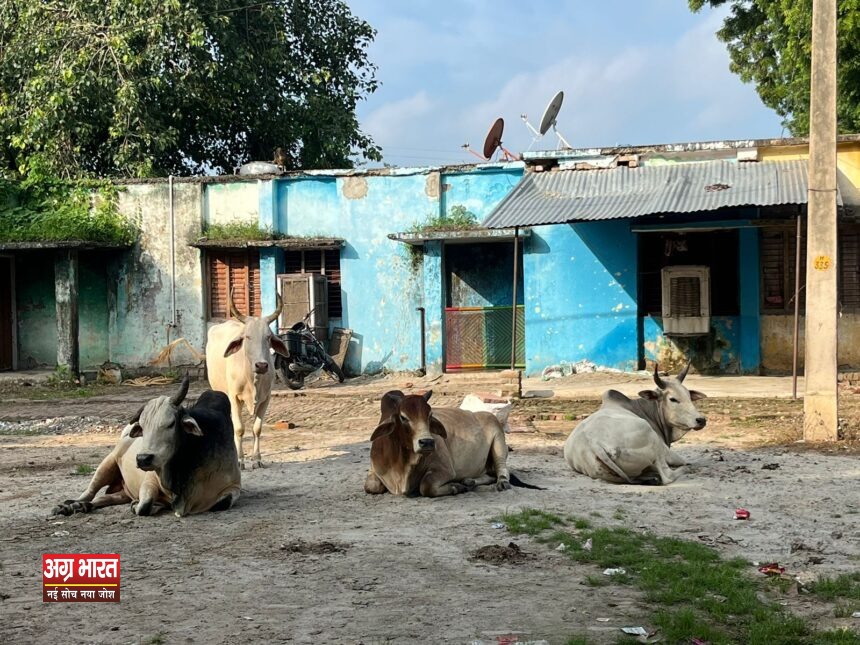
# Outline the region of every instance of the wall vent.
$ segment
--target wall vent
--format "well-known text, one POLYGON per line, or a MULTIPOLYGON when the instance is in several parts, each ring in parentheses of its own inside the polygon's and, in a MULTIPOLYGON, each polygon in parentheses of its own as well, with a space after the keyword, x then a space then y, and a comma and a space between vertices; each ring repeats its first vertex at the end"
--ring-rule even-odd
POLYGON ((684 336, 706 335, 710 330, 710 269, 705 266, 673 266, 662 269, 662 306, 663 330, 665 335, 684 336))

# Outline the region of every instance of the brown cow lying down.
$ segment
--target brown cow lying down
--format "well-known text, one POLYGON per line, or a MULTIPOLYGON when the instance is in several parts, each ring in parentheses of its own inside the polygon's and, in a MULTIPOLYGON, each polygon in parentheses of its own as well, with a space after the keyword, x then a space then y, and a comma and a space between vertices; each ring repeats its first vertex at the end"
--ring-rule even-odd
POLYGON ((382 397, 380 423, 372 434, 371 467, 364 485, 366 493, 377 494, 388 492, 399 495, 435 497, 463 493, 480 485, 493 484, 499 492, 514 485, 527 488, 540 489, 524 483, 508 471, 506 463, 508 451, 502 426, 493 414, 449 408, 431 408, 428 401, 432 393, 405 396, 401 391, 390 391, 382 397))
POLYGON ((230 417, 230 404, 226 394, 206 390, 190 410, 180 406, 188 390, 189 382, 186 376, 178 393, 172 397, 162 396, 148 402, 125 428, 116 446, 98 467, 86 491, 76 500, 68 500, 53 509, 54 515, 68 515, 78 512, 89 512, 98 508, 132 502, 132 510, 138 515, 152 515, 164 508, 171 508, 178 517, 207 511, 229 509, 240 495, 240 473, 230 417), (106 486, 106 493, 96 498, 97 493, 106 486))

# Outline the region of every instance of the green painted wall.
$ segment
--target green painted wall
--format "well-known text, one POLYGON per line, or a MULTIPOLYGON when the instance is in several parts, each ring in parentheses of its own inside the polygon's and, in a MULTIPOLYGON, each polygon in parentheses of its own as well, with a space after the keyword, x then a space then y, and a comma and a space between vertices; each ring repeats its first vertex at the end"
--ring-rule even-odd
MULTIPOLYGON (((52 367, 56 365, 57 347, 56 311, 53 252, 27 252, 16 255, 16 282, 18 334, 19 369, 30 369, 40 367, 52 367)), ((81 369, 93 369, 109 359, 108 340, 109 336, 107 294, 109 257, 97 252, 82 252, 80 256, 79 287, 79 327, 80 361, 81 369)))

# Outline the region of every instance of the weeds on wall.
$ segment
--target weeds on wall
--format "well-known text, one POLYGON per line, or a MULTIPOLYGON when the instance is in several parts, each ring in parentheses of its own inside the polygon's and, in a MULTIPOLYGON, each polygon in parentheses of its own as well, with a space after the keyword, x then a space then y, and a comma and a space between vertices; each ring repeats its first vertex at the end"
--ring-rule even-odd
POLYGON ((234 221, 223 224, 209 224, 204 227, 203 236, 206 240, 235 241, 256 241, 276 239, 282 237, 278 234, 275 234, 270 228, 262 227, 256 222, 234 221))
MULTIPOLYGON (((455 205, 446 213, 442 213, 428 217, 424 222, 414 224, 407 232, 413 234, 419 234, 433 232, 464 231, 479 228, 477 216, 462 205, 455 205)), ((413 272, 417 272, 421 267, 423 260, 423 248, 416 245, 407 245, 410 264, 413 272)))
POLYGON ((34 174, 22 181, 15 181, 0 177, 0 242, 31 242, 78 241, 114 245, 132 245, 137 238, 138 230, 135 224, 120 214, 117 205, 119 188, 109 182, 90 180, 68 181, 34 174))

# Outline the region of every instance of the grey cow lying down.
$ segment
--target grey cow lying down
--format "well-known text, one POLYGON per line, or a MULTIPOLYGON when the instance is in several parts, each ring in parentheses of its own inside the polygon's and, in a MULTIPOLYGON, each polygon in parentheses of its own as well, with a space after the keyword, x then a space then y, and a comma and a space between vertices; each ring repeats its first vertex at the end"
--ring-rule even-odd
POLYGON ((180 405, 188 390, 190 379, 186 376, 178 393, 172 397, 162 396, 148 402, 124 429, 116 446, 98 467, 86 491, 76 500, 67 500, 53 509, 54 515, 68 515, 78 512, 89 512, 98 508, 132 502, 132 510, 138 515, 152 515, 165 508, 171 508, 178 517, 207 511, 229 509, 239 496, 241 483, 239 465, 233 437, 229 400, 225 394, 209 390, 203 393, 193 407, 186 409, 180 405), (95 497, 106 486, 106 493, 95 497))
POLYGON ((696 408, 694 402, 706 397, 701 392, 687 390, 682 384, 689 368, 689 363, 676 378, 661 378, 655 365, 654 380, 658 389, 639 392, 640 398, 632 400, 614 389, 604 393, 602 407, 579 424, 566 440, 564 448, 564 459, 574 471, 613 483, 644 484, 670 484, 684 470, 685 461, 669 447, 672 443, 679 440, 690 430, 701 430, 707 421, 696 408))
POLYGON ((406 395, 395 389, 382 397, 380 422, 372 434, 371 466, 363 488, 370 494, 381 494, 387 492, 398 495, 435 497, 460 494, 481 485, 493 484, 498 491, 510 489, 511 485, 535 489, 539 488, 523 482, 507 469, 508 450, 502 425, 494 415, 488 412, 473 412, 452 408, 431 408, 428 402, 432 392, 421 395, 406 395))

